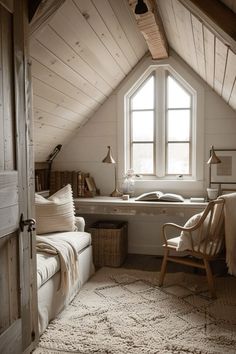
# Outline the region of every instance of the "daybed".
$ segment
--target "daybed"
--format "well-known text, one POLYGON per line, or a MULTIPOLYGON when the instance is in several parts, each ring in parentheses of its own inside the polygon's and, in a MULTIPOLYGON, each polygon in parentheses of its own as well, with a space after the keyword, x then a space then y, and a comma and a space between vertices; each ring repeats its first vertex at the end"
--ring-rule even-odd
POLYGON ((42 196, 36 195, 36 223, 37 273, 38 297, 39 331, 40 335, 45 330, 49 322, 71 301, 78 291, 94 272, 92 257, 91 235, 84 231, 84 219, 80 217, 75 217, 71 187, 68 185, 47 199, 43 198, 42 196))

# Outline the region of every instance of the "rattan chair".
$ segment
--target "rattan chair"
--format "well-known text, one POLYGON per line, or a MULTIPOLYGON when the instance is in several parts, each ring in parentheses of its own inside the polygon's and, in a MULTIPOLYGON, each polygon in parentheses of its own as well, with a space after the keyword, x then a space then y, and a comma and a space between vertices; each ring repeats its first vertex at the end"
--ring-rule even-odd
POLYGON ((224 215, 223 211, 224 207, 224 199, 218 199, 208 203, 198 222, 193 227, 184 227, 171 223, 167 223, 162 226, 162 233, 164 240, 164 257, 162 263, 159 282, 159 286, 162 286, 166 272, 167 262, 169 261, 204 269, 206 273, 209 289, 211 297, 215 298, 216 296, 213 277, 210 265, 211 261, 216 259, 221 254, 224 247, 224 215), (181 236, 168 239, 168 232, 171 228, 176 230, 180 235, 180 232, 185 232, 190 239, 190 247, 184 252, 184 256, 178 256, 178 247, 181 236), (177 255, 170 255, 170 251, 176 251, 177 255))

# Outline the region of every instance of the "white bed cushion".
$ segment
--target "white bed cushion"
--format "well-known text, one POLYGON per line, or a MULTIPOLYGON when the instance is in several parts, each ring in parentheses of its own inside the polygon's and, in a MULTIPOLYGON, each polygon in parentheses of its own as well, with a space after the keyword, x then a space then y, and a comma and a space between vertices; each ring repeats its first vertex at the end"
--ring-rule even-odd
POLYGON ((71 186, 69 184, 64 187, 51 196, 47 199, 40 195, 36 194, 35 197, 36 221, 36 232, 38 235, 41 234, 66 231, 75 231, 75 216, 73 198, 71 186))
POLYGON ((49 254, 39 252, 41 253, 37 253, 37 284, 38 288, 39 288, 49 279, 56 273, 60 270, 60 261, 58 255, 49 254))
MULTIPOLYGON (((58 271, 60 270, 60 261, 58 256, 51 254, 47 254, 43 252, 39 252, 37 255, 37 280, 38 288, 41 286, 49 279, 58 271)), ((43 235, 50 239, 50 238, 54 239, 56 238, 59 240, 68 241, 76 250, 78 254, 81 252, 87 247, 91 245, 91 235, 86 232, 61 232, 63 233, 47 234, 43 235)))

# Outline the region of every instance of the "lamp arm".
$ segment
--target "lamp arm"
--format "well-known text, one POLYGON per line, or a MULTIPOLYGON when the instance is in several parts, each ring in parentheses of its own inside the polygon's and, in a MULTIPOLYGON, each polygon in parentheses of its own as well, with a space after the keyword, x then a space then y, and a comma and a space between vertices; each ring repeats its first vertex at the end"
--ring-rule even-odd
POLYGON ((209 188, 211 188, 211 164, 209 164, 209 188))
POLYGON ((114 166, 115 180, 115 190, 118 189, 117 186, 117 174, 116 165, 114 166))

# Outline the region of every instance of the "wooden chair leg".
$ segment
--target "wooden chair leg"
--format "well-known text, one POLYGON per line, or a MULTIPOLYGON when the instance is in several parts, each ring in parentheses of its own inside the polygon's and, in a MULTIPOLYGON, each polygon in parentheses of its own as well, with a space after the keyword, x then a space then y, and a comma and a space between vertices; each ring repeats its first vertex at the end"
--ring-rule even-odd
POLYGON ((161 269, 159 281, 159 286, 160 288, 163 284, 164 279, 166 271, 167 263, 167 258, 169 254, 169 250, 166 248, 165 250, 164 257, 163 257, 161 269))
POLYGON ((212 298, 216 298, 216 294, 214 285, 214 281, 212 272, 209 261, 205 259, 204 258, 204 263, 206 271, 207 279, 210 293, 212 298))

